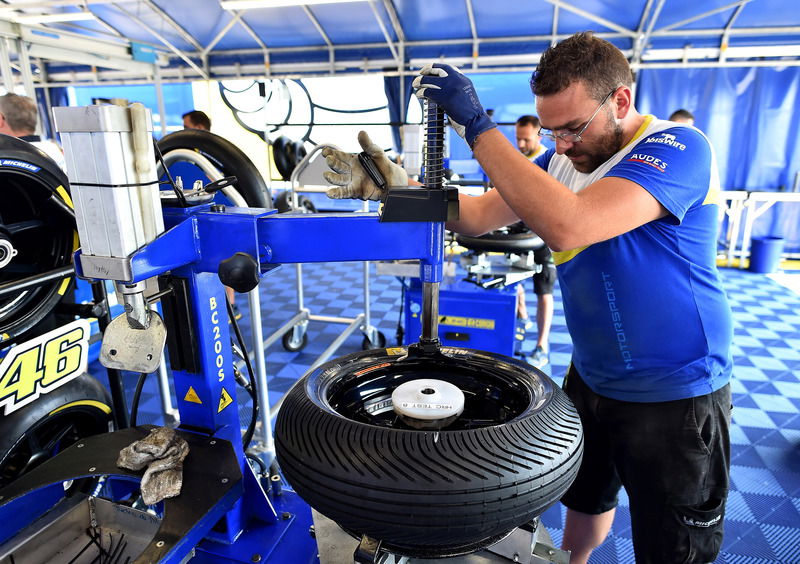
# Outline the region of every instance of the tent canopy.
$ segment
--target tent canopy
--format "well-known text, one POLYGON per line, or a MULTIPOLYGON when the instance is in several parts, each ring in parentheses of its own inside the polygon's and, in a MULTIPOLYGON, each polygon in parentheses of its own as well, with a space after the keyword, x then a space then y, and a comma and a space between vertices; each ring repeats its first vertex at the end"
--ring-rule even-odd
POLYGON ((366 0, 293 6, 226 9, 222 0, 8 0, 0 9, 0 34, 18 41, 11 41, 11 60, 31 58, 35 80, 44 75, 48 85, 74 84, 87 81, 186 80, 262 76, 282 77, 342 74, 378 71, 387 74, 409 74, 429 60, 444 58, 470 71, 532 70, 546 46, 578 31, 591 30, 616 44, 629 56, 634 68, 689 66, 765 66, 800 65, 800 13, 794 0, 605 0, 531 0, 527 2, 498 2, 494 0, 366 0), (42 15, 58 16, 89 18, 71 22, 33 23, 42 15))

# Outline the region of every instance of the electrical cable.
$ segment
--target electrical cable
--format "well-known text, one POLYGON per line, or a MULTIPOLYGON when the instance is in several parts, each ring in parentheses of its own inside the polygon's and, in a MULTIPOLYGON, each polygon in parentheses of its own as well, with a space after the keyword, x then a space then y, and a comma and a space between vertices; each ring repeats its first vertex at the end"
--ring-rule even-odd
POLYGON ((403 323, 402 325, 405 302, 406 281, 405 277, 397 277, 401 284, 400 307, 395 336, 397 346, 402 346, 404 335, 403 323))
POLYGON ((243 450, 247 449, 253 437, 258 416, 259 407, 256 378, 247 351, 241 331, 235 318, 232 305, 226 297, 225 301, 228 314, 236 339, 241 350, 243 359, 247 368, 250 379, 250 387, 248 391, 250 393, 252 404, 252 414, 251 419, 243 439, 243 450))
POLYGON ((179 201, 182 207, 188 207, 188 204, 182 190, 177 185, 170 172, 168 167, 167 167, 157 142, 154 138, 153 140, 154 150, 158 161, 159 161, 163 168, 168 179, 167 184, 171 185, 171 186, 179 201))
POLYGON ((145 381, 148 374, 142 371, 139 376, 131 405, 130 424, 131 427, 136 427, 137 423, 138 411, 140 399, 145 381))
POLYGON ((259 466, 262 476, 268 476, 268 469, 266 465, 263 460, 262 460, 257 456, 251 453, 246 452, 245 455, 247 459, 253 461, 259 466))

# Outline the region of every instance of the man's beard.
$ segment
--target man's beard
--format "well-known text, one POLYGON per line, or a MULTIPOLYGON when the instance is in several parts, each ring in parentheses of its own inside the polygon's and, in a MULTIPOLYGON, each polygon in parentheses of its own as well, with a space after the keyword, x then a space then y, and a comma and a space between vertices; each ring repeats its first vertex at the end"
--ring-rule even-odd
POLYGON ((574 146, 565 152, 565 156, 571 157, 583 156, 585 160, 578 162, 572 161, 573 167, 578 171, 584 173, 591 173, 608 160, 623 147, 623 132, 621 126, 614 120, 612 115, 601 137, 596 140, 594 146, 597 148, 584 152, 580 150, 581 145, 574 146))

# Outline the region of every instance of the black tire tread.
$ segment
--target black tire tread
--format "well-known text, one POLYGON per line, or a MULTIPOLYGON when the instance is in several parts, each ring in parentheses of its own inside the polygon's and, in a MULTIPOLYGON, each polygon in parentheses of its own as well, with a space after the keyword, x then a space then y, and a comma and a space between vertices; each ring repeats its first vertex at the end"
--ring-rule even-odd
MULTIPOLYGON (((479 429, 433 432, 383 428, 352 421, 309 400, 309 379, 331 368, 331 362, 308 375, 287 396, 276 421, 275 445, 281 467, 295 490, 317 510, 348 528, 400 546, 431 546, 444 540, 457 544, 471 539, 459 535, 458 529, 485 531, 487 537, 510 530, 540 513, 557 500, 577 473, 582 447, 582 432, 577 414, 564 393, 553 385, 551 395, 536 412, 498 426, 479 429)), ((341 372, 354 370, 346 358, 337 360, 341 372)))
POLYGON ((529 231, 521 233, 508 233, 504 231, 495 231, 479 236, 469 236, 461 234, 456 234, 455 239, 458 244, 468 249, 478 252, 525 253, 535 250, 544 246, 544 242, 535 234, 529 231))

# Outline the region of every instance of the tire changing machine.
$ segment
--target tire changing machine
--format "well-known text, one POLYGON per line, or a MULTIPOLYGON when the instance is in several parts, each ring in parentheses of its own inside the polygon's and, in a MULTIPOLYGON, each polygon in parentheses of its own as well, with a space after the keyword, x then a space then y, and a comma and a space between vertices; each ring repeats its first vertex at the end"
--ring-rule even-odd
MULTIPOLYGON (((129 107, 101 106, 56 109, 56 122, 64 140, 81 245, 74 259, 79 277, 113 281, 124 298, 125 313, 107 327, 100 356, 105 365, 142 373, 156 370, 167 340, 180 417, 177 434, 188 442, 190 451, 183 464, 182 493, 150 507, 136 507, 141 473, 123 470, 115 465, 120 449, 148 435, 149 427, 140 426, 83 439, 0 491, 0 563, 71 562, 143 563, 148 562, 259 562, 292 563, 317 562, 320 548, 310 534, 312 510, 291 490, 273 479, 266 487, 258 480, 245 455, 235 397, 233 363, 223 281, 238 291, 248 291, 283 263, 409 259, 419 259, 424 307, 421 344, 436 344, 438 284, 442 276, 444 222, 457 211, 457 192, 435 188, 390 190, 380 214, 278 215, 273 211, 215 206, 203 193, 177 194, 175 206, 162 208, 158 195, 150 113, 140 104, 129 107), (160 298, 166 319, 148 306, 160 298)), ((388 556, 377 551, 366 554, 353 556, 359 562, 384 562, 388 556)))

